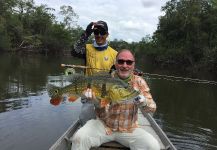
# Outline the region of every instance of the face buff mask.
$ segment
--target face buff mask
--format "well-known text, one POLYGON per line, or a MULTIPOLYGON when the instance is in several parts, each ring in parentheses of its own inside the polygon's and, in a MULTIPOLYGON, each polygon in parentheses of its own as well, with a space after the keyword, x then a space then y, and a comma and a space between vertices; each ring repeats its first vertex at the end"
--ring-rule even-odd
POLYGON ((107 49, 108 45, 108 44, 107 40, 106 43, 103 45, 98 45, 94 39, 93 45, 97 50, 102 51, 106 49, 107 49))

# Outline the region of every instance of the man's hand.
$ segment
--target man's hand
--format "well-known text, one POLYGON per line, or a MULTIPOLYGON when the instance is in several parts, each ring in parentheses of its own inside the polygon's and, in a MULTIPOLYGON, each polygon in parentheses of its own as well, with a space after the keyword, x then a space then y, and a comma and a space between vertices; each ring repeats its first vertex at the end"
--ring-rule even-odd
POLYGON ((138 95, 138 96, 134 98, 134 103, 138 105, 138 104, 142 104, 142 106, 146 106, 147 105, 146 98, 142 95, 138 95))
POLYGON ((88 37, 92 34, 93 30, 94 22, 92 22, 87 26, 86 31, 86 36, 88 37))
POLYGON ((91 88, 88 88, 84 91, 83 92, 84 96, 89 99, 95 99, 95 95, 91 88))
POLYGON ((109 100, 107 99, 101 99, 100 104, 101 109, 102 108, 108 106, 109 102, 109 100))

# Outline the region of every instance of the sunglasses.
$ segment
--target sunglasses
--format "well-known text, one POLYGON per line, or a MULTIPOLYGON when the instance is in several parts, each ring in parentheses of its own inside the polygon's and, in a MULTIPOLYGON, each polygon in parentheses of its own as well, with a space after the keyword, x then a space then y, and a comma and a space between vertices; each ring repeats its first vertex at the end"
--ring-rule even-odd
POLYGON ((108 33, 104 30, 95 29, 94 31, 94 35, 100 35, 98 34, 103 35, 107 34, 108 33))
POLYGON ((118 62, 117 63, 120 65, 122 65, 126 62, 127 65, 132 65, 134 61, 130 60, 126 60, 120 59, 116 61, 118 62))

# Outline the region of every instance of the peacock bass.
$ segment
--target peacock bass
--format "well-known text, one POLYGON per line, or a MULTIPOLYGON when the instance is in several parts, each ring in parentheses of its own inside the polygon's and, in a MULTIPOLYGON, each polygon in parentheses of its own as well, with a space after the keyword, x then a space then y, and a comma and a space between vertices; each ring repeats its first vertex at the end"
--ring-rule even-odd
POLYGON ((105 99, 109 102, 116 103, 121 103, 122 101, 131 99, 137 97, 139 94, 139 92, 135 90, 130 86, 126 83, 120 79, 116 78, 112 78, 111 76, 107 75, 99 75, 87 76, 80 74, 74 74, 67 76, 67 80, 72 84, 70 84, 64 87, 56 87, 52 85, 49 84, 47 87, 49 96, 53 99, 57 99, 62 97, 64 95, 68 95, 71 100, 72 101, 78 98, 84 96, 83 93, 86 89, 92 89, 92 90, 95 94, 96 100, 99 101, 103 99, 105 99))

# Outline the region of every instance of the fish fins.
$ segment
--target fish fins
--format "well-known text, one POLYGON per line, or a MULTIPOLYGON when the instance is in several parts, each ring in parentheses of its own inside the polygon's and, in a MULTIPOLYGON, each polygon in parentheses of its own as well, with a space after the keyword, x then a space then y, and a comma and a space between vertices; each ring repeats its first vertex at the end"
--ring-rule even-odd
POLYGON ((66 80, 70 82, 71 82, 78 81, 76 82, 80 81, 83 82, 81 81, 85 80, 85 78, 86 76, 82 74, 75 73, 70 75, 69 75, 65 77, 66 80))
POLYGON ((97 77, 100 76, 107 77, 111 77, 111 75, 107 72, 102 71, 98 72, 95 72, 92 76, 91 74, 92 77, 97 76, 97 77))
POLYGON ((75 101, 80 97, 76 96, 69 96, 68 101, 73 102, 75 101))

